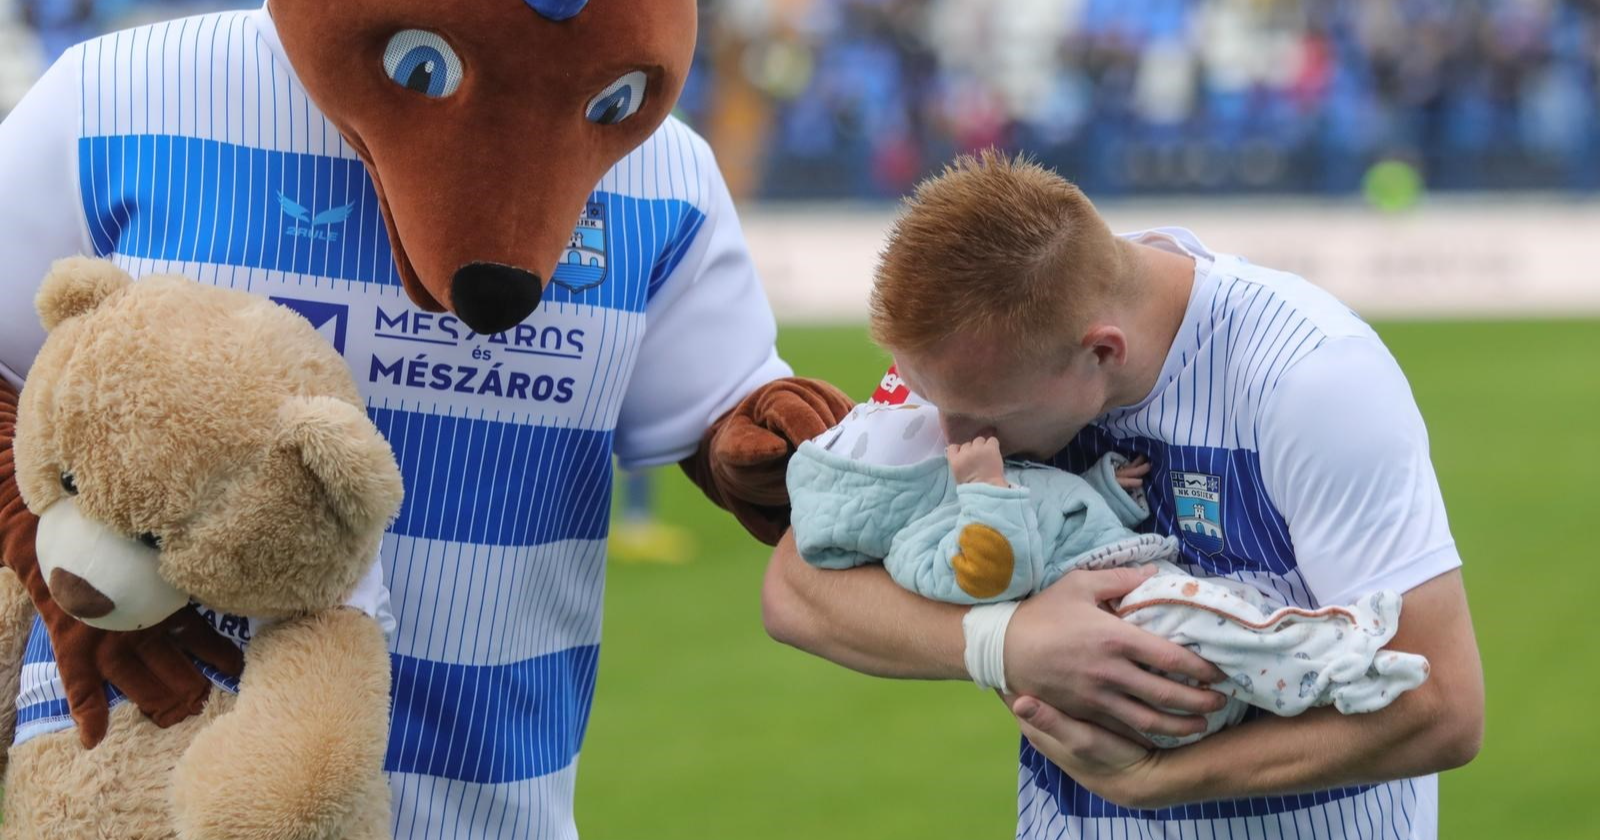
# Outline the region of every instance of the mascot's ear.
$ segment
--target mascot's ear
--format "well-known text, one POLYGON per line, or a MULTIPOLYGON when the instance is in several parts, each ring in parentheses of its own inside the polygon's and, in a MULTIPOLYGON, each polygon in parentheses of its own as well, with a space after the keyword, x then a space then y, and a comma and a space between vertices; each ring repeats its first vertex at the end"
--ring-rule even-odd
POLYGON ((80 256, 61 259, 53 263, 35 298, 35 306, 45 330, 50 332, 67 319, 93 311, 114 294, 132 284, 133 278, 110 261, 80 256))
POLYGON ((285 401, 279 411, 280 445, 297 453, 302 463, 320 484, 339 518, 355 532, 382 529, 397 514, 403 497, 403 481, 391 449, 361 409, 334 397, 294 397, 285 401))

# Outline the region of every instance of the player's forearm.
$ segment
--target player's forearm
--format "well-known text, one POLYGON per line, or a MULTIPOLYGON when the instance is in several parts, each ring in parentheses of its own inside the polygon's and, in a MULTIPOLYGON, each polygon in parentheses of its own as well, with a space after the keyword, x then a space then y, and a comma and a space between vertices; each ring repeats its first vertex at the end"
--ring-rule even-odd
POLYGON ((1407 593, 1401 628, 1389 647, 1424 654, 1432 665, 1430 679, 1379 712, 1345 716, 1330 708, 1317 709, 1295 718, 1266 717, 1183 748, 1160 754, 1143 798, 1156 806, 1213 799, 1288 794, 1379 782, 1443 771, 1466 764, 1477 754, 1483 734, 1484 700, 1482 673, 1459 571, 1449 572, 1407 593))
POLYGON ((1345 716, 1330 708, 1315 709, 1297 718, 1267 717, 1218 734, 1196 744, 1161 754, 1156 771, 1162 780, 1139 806, 1162 807, 1186 802, 1292 794, 1401 779, 1453 769, 1473 759, 1481 739, 1482 718, 1452 710, 1443 698, 1409 694, 1391 707, 1373 714, 1345 716))
POLYGON ((774 639, 857 671, 877 676, 918 679, 967 679, 962 628, 963 607, 926 600, 898 586, 880 567, 872 566, 848 570, 820 570, 809 565, 799 556, 792 534, 787 534, 778 544, 767 571, 762 599, 764 625, 774 639))

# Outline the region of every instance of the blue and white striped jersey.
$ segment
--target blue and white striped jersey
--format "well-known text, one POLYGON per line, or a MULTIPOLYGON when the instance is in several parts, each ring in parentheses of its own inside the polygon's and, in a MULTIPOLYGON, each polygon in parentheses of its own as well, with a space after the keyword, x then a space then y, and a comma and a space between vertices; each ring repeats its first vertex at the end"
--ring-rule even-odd
POLYGON ((706 144, 672 119, 602 178, 575 227, 574 241, 535 315, 505 334, 475 335, 452 315, 420 312, 402 292, 372 186, 358 158, 304 95, 264 9, 184 19, 110 35, 68 51, 0 128, 0 249, 8 258, 0 289, 0 375, 23 379, 42 339, 30 300, 51 259, 82 252, 109 256, 136 276, 169 271, 266 296, 303 313, 348 360, 375 422, 395 449, 406 483, 407 502, 383 543, 381 562, 394 609, 392 738, 386 762, 394 789, 395 837, 571 837, 574 771, 594 691, 613 455, 628 465, 668 464, 692 453, 708 424, 753 388, 790 372, 774 351, 775 324, 747 253, 733 206, 706 144))
MULTIPOLYGON (((1138 404, 1115 410, 1091 423, 1055 460, 1056 466, 1081 474, 1108 451, 1146 455, 1153 464, 1145 485, 1153 515, 1142 528, 1179 537, 1186 570, 1200 576, 1226 576, 1254 586, 1278 602, 1310 608, 1350 602, 1363 593, 1386 588, 1404 592, 1460 565, 1429 456, 1426 431, 1404 375, 1372 329, 1332 296, 1296 276, 1252 265, 1239 257, 1210 253, 1188 230, 1167 228, 1128 235, 1142 242, 1195 257, 1196 275, 1185 317, 1153 391, 1138 404)), ((1437 776, 1291 796, 1265 797, 1146 810, 1121 808, 1082 788, 1023 740, 1020 757, 1018 838, 1065 838, 1397 838, 1423 840, 1437 835, 1437 776)), ((894 403, 919 400, 891 370, 874 399, 894 403)))

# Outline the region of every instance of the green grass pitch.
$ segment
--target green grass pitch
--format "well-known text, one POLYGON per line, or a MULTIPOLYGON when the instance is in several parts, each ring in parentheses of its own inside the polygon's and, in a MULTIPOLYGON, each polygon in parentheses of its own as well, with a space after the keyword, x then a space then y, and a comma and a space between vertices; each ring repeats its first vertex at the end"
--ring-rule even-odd
MULTIPOLYGON (((673 470, 661 471, 657 491, 664 518, 692 528, 699 543, 692 562, 682 566, 612 565, 607 581, 605 637, 596 702, 580 766, 577 800, 580 832, 591 840, 742 838, 995 838, 1011 836, 1014 826, 1016 729, 998 701, 968 684, 901 682, 863 677, 771 642, 760 624, 759 588, 766 555, 673 470)), ((1600 811, 1590 802, 1600 754, 1594 623, 1585 616, 1600 597, 1600 364, 1600 321, 1383 323, 1378 328, 1406 371, 1428 424, 1436 464, 1461 553, 1488 685, 1487 745, 1476 762, 1442 780, 1441 838, 1600 838, 1600 811)), ((861 398, 869 393, 886 365, 860 328, 790 329, 780 335, 781 350, 800 372, 829 379, 861 398)))

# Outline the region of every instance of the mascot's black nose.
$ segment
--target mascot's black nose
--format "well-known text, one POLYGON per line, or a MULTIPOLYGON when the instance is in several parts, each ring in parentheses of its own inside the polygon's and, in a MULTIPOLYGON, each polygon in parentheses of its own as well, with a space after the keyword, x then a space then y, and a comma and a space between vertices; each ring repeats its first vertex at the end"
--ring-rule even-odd
POLYGON ((476 262, 460 267, 454 275, 451 288, 451 302, 455 314, 478 334, 494 334, 510 329, 523 321, 538 307, 542 296, 543 285, 538 275, 516 267, 492 263, 476 262))

